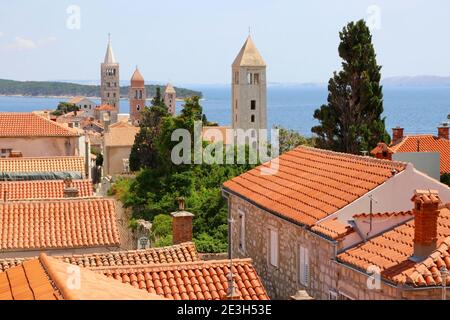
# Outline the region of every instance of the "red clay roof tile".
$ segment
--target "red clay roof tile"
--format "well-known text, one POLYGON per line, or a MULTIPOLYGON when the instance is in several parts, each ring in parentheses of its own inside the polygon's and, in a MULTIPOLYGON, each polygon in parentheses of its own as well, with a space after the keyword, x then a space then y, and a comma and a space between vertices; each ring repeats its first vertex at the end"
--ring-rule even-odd
MULTIPOLYGON (((149 292, 154 292, 167 298, 197 300, 222 299, 225 297, 228 286, 227 278, 213 277, 218 273, 228 274, 231 261, 225 260, 219 261, 203 261, 130 267, 107 267, 93 268, 91 269, 113 278, 120 279, 126 283, 132 284, 132 278, 137 280, 138 287, 144 288, 149 292), (149 280, 145 282, 138 279, 139 273, 149 280)), ((240 260, 233 260, 233 266, 234 282, 236 286, 236 290, 241 299, 245 299, 260 300, 265 300, 269 299, 267 293, 252 264, 250 259, 244 259, 240 260), (243 276, 250 277, 254 280, 246 284, 241 280, 243 276)))
POLYGON ((0 172, 73 172, 77 172, 84 173, 84 157, 69 156, 71 157, 34 157, 12 158, 0 158, 0 172))
MULTIPOLYGON (((0 195, 1 199, 4 199, 5 195, 7 200, 20 200, 43 199, 49 199, 64 198, 64 191, 65 185, 63 180, 40 180, 38 181, 16 181, 0 182, 0 195)), ((79 190, 79 197, 93 197, 93 190, 92 181, 88 180, 73 180, 71 185, 79 190)))
POLYGON ((449 248, 450 244, 450 209, 444 206, 440 211, 440 215, 438 219, 438 241, 440 245, 438 249, 427 259, 420 263, 416 263, 409 259, 413 254, 414 230, 414 219, 356 246, 341 253, 337 256, 338 260, 364 271, 370 266, 374 265, 380 268, 382 277, 390 281, 401 284, 409 284, 415 286, 420 286, 435 285, 432 283, 439 283, 440 273, 436 272, 432 273, 431 268, 435 267, 439 264, 445 264, 450 269, 450 259, 445 262, 445 258, 450 256, 449 248), (425 279, 428 274, 433 276, 431 278, 425 279))
POLYGON ((261 169, 270 165, 265 164, 224 183, 224 189, 239 195, 270 211, 274 212, 288 219, 310 226, 347 205, 392 177, 392 170, 399 172, 405 169, 406 164, 402 163, 328 151, 306 147, 299 147, 279 157, 279 171, 273 175, 263 175, 261 169))
POLYGON ((333 240, 337 240, 353 232, 353 228, 349 224, 341 222, 336 218, 334 219, 328 219, 318 223, 311 228, 311 230, 325 236, 326 237, 333 240))
POLYGON ((432 135, 411 135, 403 138, 400 142, 395 145, 390 146, 394 153, 403 152, 440 152, 440 159, 441 163, 440 170, 441 173, 450 173, 450 140, 439 138, 432 135))
POLYGON ((120 239, 118 231, 114 200, 107 199, 83 199, 77 198, 72 200, 32 201, 0 202, 0 250, 12 251, 63 248, 110 246, 120 246, 120 239))
POLYGON ((0 137, 66 137, 77 136, 81 135, 77 131, 59 124, 55 122, 34 113, 2 113, 0 115, 0 137))

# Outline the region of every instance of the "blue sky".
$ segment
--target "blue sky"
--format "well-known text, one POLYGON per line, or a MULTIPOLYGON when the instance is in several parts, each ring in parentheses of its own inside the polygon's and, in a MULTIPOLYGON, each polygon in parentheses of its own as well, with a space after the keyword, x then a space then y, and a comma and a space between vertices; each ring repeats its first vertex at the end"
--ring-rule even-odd
POLYGON ((339 0, 230 0, 222 1, 200 0, 143 1, 101 0, 32 0, 0 0, 0 78, 23 80, 52 80, 56 79, 77 80, 99 80, 99 64, 104 57, 108 31, 112 34, 114 52, 121 65, 121 80, 129 79, 135 66, 139 66, 146 80, 180 83, 228 83, 230 76, 230 65, 245 40, 250 25, 254 39, 268 66, 268 77, 270 82, 326 82, 334 70, 339 69, 340 63, 337 53, 338 33, 347 22, 361 18, 372 19, 374 42, 384 77, 412 75, 450 75, 450 0, 423 1, 419 0, 339 0), (80 9, 80 29, 69 29, 66 24, 73 15, 66 11, 71 4, 80 9))

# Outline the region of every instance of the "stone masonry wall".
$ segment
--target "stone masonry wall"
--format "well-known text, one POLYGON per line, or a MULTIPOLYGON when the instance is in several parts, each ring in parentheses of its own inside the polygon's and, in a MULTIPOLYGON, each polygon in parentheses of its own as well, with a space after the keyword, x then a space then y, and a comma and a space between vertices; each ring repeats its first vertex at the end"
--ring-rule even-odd
POLYGON ((316 299, 327 299, 329 290, 334 287, 336 267, 332 260, 334 256, 334 244, 314 234, 300 226, 294 224, 265 211, 234 195, 229 195, 229 210, 236 223, 232 224, 231 237, 231 253, 233 258, 252 258, 255 267, 265 286, 271 299, 288 299, 299 290, 305 290, 316 299), (300 284, 299 275, 299 249, 300 245, 309 249, 310 276, 309 286, 305 288, 300 284), (269 230, 272 228, 278 231, 279 256, 277 269, 269 264, 269 230), (239 215, 242 211, 245 216, 245 249, 239 249, 239 215))

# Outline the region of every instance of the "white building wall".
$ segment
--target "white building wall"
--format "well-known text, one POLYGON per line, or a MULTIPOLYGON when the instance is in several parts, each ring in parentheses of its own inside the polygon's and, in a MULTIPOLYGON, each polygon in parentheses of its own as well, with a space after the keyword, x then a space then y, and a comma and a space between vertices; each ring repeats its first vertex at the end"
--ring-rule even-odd
POLYGON ((370 196, 373 195, 373 213, 397 212, 404 211, 410 211, 413 207, 412 198, 416 189, 430 189, 437 190, 443 203, 450 203, 450 188, 444 184, 415 169, 412 164, 408 164, 406 169, 365 195, 333 214, 322 220, 332 219, 336 217, 342 222, 346 222, 351 219, 355 214, 366 213, 370 213, 370 196))

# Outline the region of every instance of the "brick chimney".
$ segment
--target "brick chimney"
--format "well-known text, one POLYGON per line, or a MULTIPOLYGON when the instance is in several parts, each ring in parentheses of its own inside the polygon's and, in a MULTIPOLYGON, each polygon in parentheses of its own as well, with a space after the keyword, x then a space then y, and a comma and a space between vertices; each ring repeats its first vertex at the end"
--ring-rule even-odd
POLYGON ((445 123, 438 127, 438 137, 441 139, 449 140, 449 137, 450 127, 448 123, 445 123))
POLYGON ((371 153, 375 158, 388 160, 392 160, 392 156, 394 152, 390 149, 386 143, 382 142, 381 142, 377 144, 377 146, 371 152, 371 153))
POLYGON ((438 191, 434 190, 416 190, 412 200, 414 203, 414 209, 413 209, 415 225, 414 232, 414 253, 411 259, 414 261, 421 261, 428 257, 437 247, 437 236, 438 218, 440 213, 439 206, 441 202, 439 196, 438 191))
POLYGON ((403 139, 404 135, 404 128, 398 127, 394 128, 393 129, 393 133, 392 144, 394 145, 398 143, 403 139))
POLYGON ((185 211, 185 202, 184 198, 178 198, 179 207, 179 211, 171 213, 171 215, 173 218, 172 225, 172 229, 173 243, 174 245, 186 242, 191 242, 193 237, 193 228, 192 223, 194 215, 192 213, 185 211))
POLYGON ((65 185, 63 193, 64 193, 64 198, 74 198, 79 197, 79 192, 78 188, 72 186, 72 179, 70 178, 65 178, 64 181, 64 185, 65 185))

